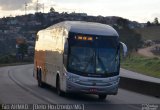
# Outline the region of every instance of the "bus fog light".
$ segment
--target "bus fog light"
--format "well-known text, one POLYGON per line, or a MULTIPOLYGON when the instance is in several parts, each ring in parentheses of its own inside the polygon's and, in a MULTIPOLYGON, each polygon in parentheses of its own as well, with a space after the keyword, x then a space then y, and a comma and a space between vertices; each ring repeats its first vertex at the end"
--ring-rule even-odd
POLYGON ((70 81, 75 82, 79 82, 79 78, 72 78, 72 80, 70 81))

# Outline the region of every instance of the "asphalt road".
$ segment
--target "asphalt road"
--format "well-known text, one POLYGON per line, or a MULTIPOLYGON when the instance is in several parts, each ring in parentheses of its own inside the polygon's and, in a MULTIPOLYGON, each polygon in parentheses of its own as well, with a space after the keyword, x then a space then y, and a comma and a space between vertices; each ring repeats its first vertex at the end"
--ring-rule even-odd
MULTIPOLYGON (((150 105, 157 104, 155 105, 160 104, 160 98, 158 98, 141 94, 130 91, 125 90, 123 89, 119 89, 118 94, 114 96, 108 96, 105 101, 99 101, 96 95, 72 94, 68 94, 64 97, 61 97, 57 95, 54 88, 48 87, 44 88, 40 88, 37 86, 37 82, 33 77, 33 66, 32 64, 30 65, 15 66, 5 67, 1 67, 0 70, 0 103, 3 104, 84 104, 84 110, 142 110, 143 104, 152 104, 150 105)), ((155 110, 160 110, 160 105, 157 106, 159 107, 155 110)), ((123 71, 124 70, 120 71, 123 72, 123 71)))

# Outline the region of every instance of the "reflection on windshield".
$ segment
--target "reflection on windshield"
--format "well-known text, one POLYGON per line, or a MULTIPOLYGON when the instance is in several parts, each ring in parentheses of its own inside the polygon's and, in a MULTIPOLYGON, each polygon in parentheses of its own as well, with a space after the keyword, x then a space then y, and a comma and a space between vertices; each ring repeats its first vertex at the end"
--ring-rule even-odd
POLYGON ((96 73, 109 73, 116 72, 117 70, 118 63, 117 54, 115 49, 107 49, 99 48, 101 49, 96 49, 97 56, 96 57, 96 73))
POLYGON ((93 48, 79 47, 72 47, 71 50, 71 52, 69 60, 69 67, 73 69, 81 72, 85 72, 94 73, 94 50, 93 48))
MULTIPOLYGON (((75 41, 74 45, 71 45, 70 47, 69 64, 68 66, 70 70, 72 70, 80 72, 87 73, 92 74, 90 73, 101 74, 107 74, 111 73, 118 72, 119 61, 119 57, 118 53, 117 45, 114 40, 102 40, 100 41, 92 42, 91 46, 85 46, 85 43, 82 41, 81 43, 80 41, 76 43, 75 41)), ((87 42, 86 40, 86 44, 88 44, 87 42)))
POLYGON ((93 48, 77 47, 72 47, 71 52, 72 50, 72 54, 70 54, 69 63, 70 61, 69 66, 69 68, 71 68, 80 72, 93 73, 95 73, 95 69, 96 71, 96 73, 105 73, 117 72, 118 60, 119 62, 118 57, 118 56, 115 49, 97 49, 96 52, 97 53, 96 57, 96 70, 95 68, 95 55, 94 50, 93 48))

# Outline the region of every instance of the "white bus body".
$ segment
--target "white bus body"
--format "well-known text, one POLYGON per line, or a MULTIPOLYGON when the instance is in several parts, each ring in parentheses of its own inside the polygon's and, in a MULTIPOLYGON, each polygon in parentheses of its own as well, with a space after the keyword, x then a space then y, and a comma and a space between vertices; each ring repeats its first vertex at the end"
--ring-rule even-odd
MULTIPOLYGON (((120 53, 120 45, 119 36, 115 30, 110 26, 103 24, 90 22, 74 21, 66 21, 54 25, 46 29, 39 31, 36 38, 35 52, 34 65, 34 76, 38 81, 38 85, 42 87, 45 83, 57 88, 58 94, 60 95, 64 92, 70 92, 95 94, 99 95, 99 99, 105 99, 107 95, 113 95, 117 94, 119 81, 120 57, 119 59, 120 53)), ((123 42, 123 48, 125 45, 123 42)))

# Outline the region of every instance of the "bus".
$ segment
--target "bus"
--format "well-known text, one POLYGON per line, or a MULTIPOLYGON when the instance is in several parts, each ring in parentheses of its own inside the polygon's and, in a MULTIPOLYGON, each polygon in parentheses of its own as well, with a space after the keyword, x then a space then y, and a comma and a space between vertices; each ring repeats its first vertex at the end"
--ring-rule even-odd
POLYGON ((98 95, 99 99, 103 100, 106 99, 107 95, 115 95, 117 94, 120 77, 119 78, 120 66, 120 47, 124 48, 123 49, 123 55, 125 56, 127 52, 127 46, 123 43, 119 41, 119 36, 115 29, 110 26, 103 24, 91 22, 79 21, 64 21, 51 26, 38 32, 36 38, 35 50, 34 63, 34 76, 37 80, 38 86, 42 87, 46 84, 50 85, 56 88, 58 95, 62 95, 65 93, 79 93, 94 94, 98 95))

